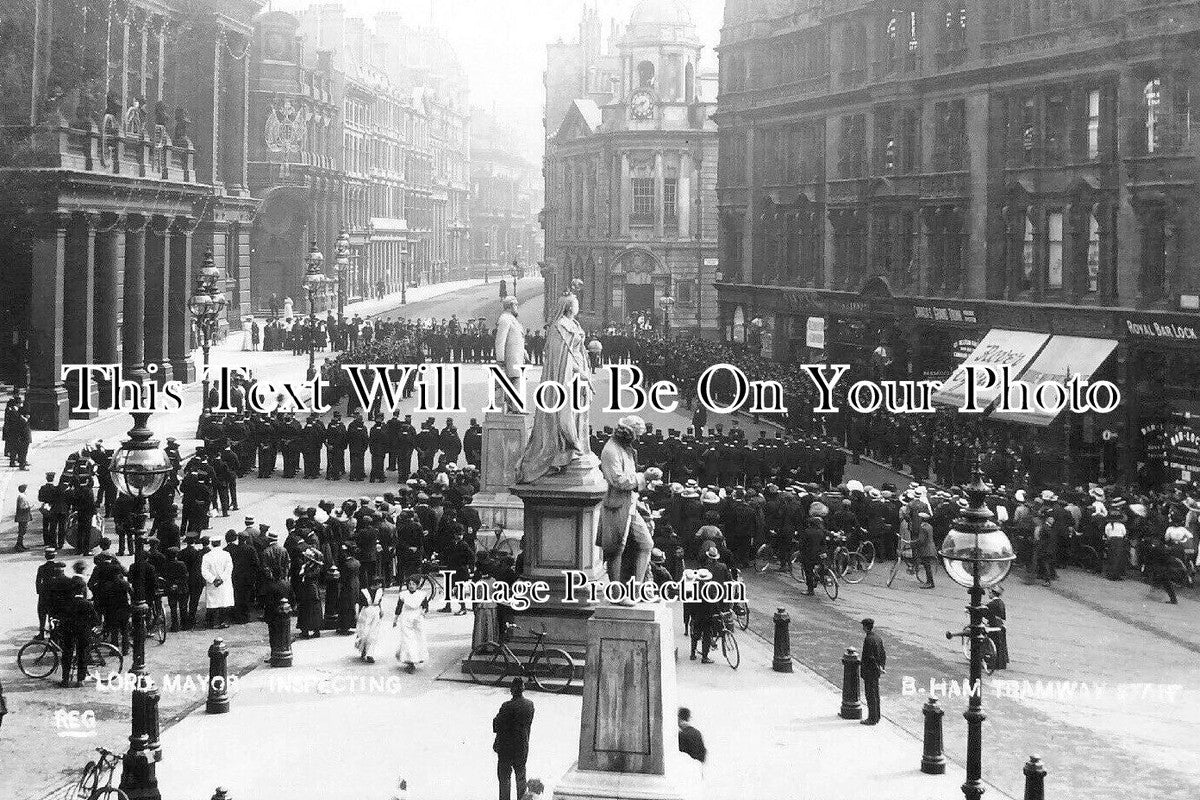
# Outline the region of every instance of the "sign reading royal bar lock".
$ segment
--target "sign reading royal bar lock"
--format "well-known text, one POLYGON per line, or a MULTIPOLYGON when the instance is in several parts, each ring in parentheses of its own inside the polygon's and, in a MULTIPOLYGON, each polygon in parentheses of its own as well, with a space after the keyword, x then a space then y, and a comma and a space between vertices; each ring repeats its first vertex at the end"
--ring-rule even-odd
POLYGON ((1163 340, 1182 341, 1200 341, 1200 335, 1197 331, 1197 325, 1185 323, 1153 321, 1153 320, 1142 321, 1131 319, 1126 319, 1126 329, 1130 335, 1163 340))

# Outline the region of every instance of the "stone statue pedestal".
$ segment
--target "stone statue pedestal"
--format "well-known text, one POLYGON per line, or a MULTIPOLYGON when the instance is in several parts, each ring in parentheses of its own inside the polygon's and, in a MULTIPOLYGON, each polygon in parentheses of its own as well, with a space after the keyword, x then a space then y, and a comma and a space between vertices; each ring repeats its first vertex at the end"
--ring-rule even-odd
POLYGON ((530 436, 533 420, 532 415, 497 412, 487 412, 484 418, 480 491, 473 498, 471 506, 477 509, 483 524, 511 531, 524 529, 524 507, 520 500, 509 492, 509 486, 515 482, 516 469, 523 449, 530 436))
POLYGON ((686 796, 676 780, 681 756, 678 752, 675 720, 677 709, 672 610, 665 603, 634 606, 598 606, 587 624, 587 648, 578 760, 557 784, 552 797, 557 800, 681 800, 686 796))
MULTIPOLYGON (((601 551, 595 544, 599 520, 600 504, 607 491, 607 485, 600 471, 596 457, 589 452, 584 458, 561 472, 547 476, 531 484, 515 484, 509 490, 523 502, 524 526, 523 530, 524 578, 531 581, 544 580, 550 587, 550 601, 531 605, 529 609, 517 613, 515 622, 523 628, 547 629, 547 645, 562 648, 582 661, 586 651, 587 624, 594 607, 586 602, 583 592, 574 602, 565 598, 566 582, 565 571, 576 570, 583 572, 589 580, 600 579, 605 573, 601 551)), ((513 638, 518 643, 533 638, 522 632, 513 638)))

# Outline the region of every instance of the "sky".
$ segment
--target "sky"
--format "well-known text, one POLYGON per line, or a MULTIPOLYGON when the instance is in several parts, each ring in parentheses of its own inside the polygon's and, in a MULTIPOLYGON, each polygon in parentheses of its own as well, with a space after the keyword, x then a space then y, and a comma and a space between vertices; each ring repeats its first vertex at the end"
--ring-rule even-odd
MULTIPOLYGON (((397 10, 412 24, 435 24, 454 46, 468 74, 472 104, 495 111, 499 117, 515 127, 525 146, 525 155, 540 161, 541 118, 544 97, 543 80, 547 43, 576 40, 584 0, 342 0, 349 15, 368 19, 380 10, 397 10)), ((723 7, 723 0, 686 0, 698 27, 699 36, 706 44, 706 56, 712 57, 711 46, 717 43, 723 7)), ((609 17, 625 25, 638 0, 587 0, 588 5, 598 7, 607 38, 609 17)), ((272 0, 274 10, 297 10, 313 4, 308 0, 272 0)))

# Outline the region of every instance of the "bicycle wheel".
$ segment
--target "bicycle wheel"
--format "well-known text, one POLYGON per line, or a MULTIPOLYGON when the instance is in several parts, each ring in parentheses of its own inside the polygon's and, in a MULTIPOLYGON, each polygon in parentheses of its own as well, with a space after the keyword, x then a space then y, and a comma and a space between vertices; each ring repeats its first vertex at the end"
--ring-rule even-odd
POLYGON ((867 569, 864 563, 863 557, 859 553, 855 552, 849 554, 847 558, 847 568, 841 578, 846 582, 852 584, 858 584, 865 578, 867 569))
POLYGON ((98 789, 91 796, 91 800, 129 800, 128 795, 116 787, 109 786, 98 789))
POLYGON ((820 577, 823 588, 830 600, 836 600, 839 593, 839 581, 836 575, 826 566, 822 565, 820 568, 820 577))
POLYGON ((722 654, 730 667, 736 670, 740 664, 740 652, 734 634, 730 631, 726 630, 721 634, 720 645, 722 654))
POLYGON ((839 547, 835 550, 831 561, 833 570, 839 578, 845 575, 850 566, 849 561, 849 552, 843 547, 839 547))
POLYGON ((58 648, 51 644, 49 639, 30 641, 19 650, 17 657, 18 667, 23 674, 31 678, 45 678, 53 674, 59 665, 59 653, 58 648))
POLYGON ((898 555, 894 562, 892 562, 889 568, 886 584, 889 588, 892 586, 899 572, 902 563, 902 559, 898 555))
POLYGON ((99 766, 96 761, 89 761, 85 767, 83 772, 75 788, 75 793, 71 796, 77 800, 91 800, 92 796, 96 792, 100 782, 99 766))
POLYGON ((748 629, 749 621, 749 608, 747 603, 732 603, 732 608, 734 615, 739 627, 744 631, 748 629))
POLYGON ((574 679, 576 666, 572 657, 564 651, 557 649, 548 649, 538 656, 538 660, 528 665, 528 672, 538 688, 549 693, 560 693, 566 690, 572 683, 574 679))
POLYGON ((87 672, 89 679, 100 680, 107 679, 113 674, 118 674, 123 672, 124 657, 118 647, 106 642, 94 642, 89 649, 87 672))
POLYGON ((440 579, 440 575, 434 574, 423 574, 421 585, 418 590, 424 590, 428 592, 429 596, 429 605, 431 609, 436 609, 440 607, 445 595, 444 588, 440 579))
POLYGON ((521 549, 519 541, 514 538, 502 538, 496 542, 495 546, 492 548, 493 552, 501 552, 506 553, 510 556, 515 559, 521 549))
POLYGON ((791 563, 791 567, 788 573, 797 583, 806 586, 806 582, 803 564, 799 552, 792 555, 791 563))
POLYGON ((876 549, 872 541, 864 541, 860 543, 858 550, 859 555, 862 557, 866 570, 870 570, 874 566, 876 559, 876 549))
POLYGON ((996 645, 989 635, 984 640, 981 646, 982 666, 985 673, 990 675, 994 671, 997 654, 996 645))
POLYGON ((1186 587, 1192 587, 1193 581, 1183 560, 1177 557, 1171 557, 1168 572, 1168 579, 1179 586, 1186 587))
POLYGON ((481 644, 473 650, 465 664, 466 670, 474 682, 482 684, 498 685, 508 676, 508 657, 500 643, 489 641, 481 644))
POLYGON ((165 644, 167 636, 167 628, 166 619, 161 604, 161 599, 152 608, 154 609, 149 634, 155 637, 159 645, 165 644))
POLYGON ((772 545, 765 543, 756 550, 754 560, 754 567, 757 572, 761 573, 767 571, 772 565, 780 563, 778 557, 772 545))

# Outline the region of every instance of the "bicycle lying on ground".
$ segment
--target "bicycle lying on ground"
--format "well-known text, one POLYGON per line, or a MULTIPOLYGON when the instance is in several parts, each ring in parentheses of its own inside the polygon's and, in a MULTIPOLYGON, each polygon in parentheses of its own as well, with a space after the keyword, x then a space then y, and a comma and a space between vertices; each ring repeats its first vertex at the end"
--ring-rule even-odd
MULTIPOLYGON (((544 627, 539 631, 528 629, 528 633, 536 637, 536 641, 526 661, 522 662, 506 642, 487 641, 474 648, 465 664, 467 672, 475 682, 498 685, 511 675, 518 674, 531 681, 538 689, 551 693, 561 693, 571 686, 574 680, 576 667, 574 659, 562 649, 545 647, 544 640, 547 632, 544 627)), ((514 623, 507 623, 506 630, 510 633, 520 630, 514 623)))
MULTIPOLYGON (((35 638, 21 647, 17 655, 17 663, 20 671, 28 677, 42 679, 49 677, 57 670, 61 663, 62 649, 57 639, 55 622, 50 620, 47 635, 43 638, 35 638)), ((87 666, 88 678, 94 679, 123 671, 124 657, 119 649, 110 643, 102 641, 98 630, 94 630, 88 651, 87 666)))
POLYGON ((128 796, 114 785, 116 766, 121 763, 121 755, 100 747, 96 751, 100 754, 100 759, 88 762, 80 779, 75 788, 74 794, 69 796, 73 800, 128 800, 128 796))

